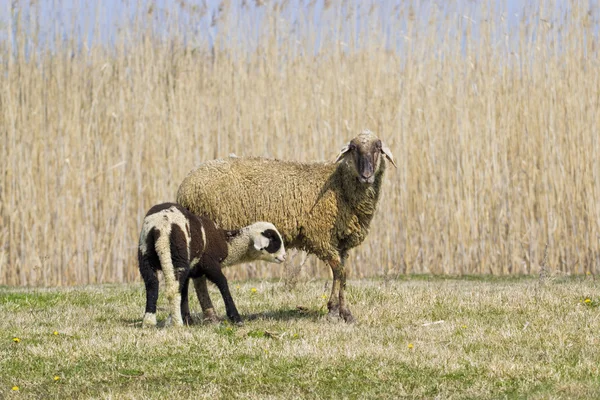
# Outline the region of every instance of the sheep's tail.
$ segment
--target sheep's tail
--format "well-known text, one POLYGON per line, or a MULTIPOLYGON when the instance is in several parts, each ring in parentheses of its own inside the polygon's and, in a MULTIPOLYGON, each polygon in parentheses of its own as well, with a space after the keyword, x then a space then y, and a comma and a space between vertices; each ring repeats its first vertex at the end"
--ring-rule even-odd
POLYGON ((178 283, 175 277, 175 272, 170 247, 170 239, 171 231, 169 230, 156 233, 155 240, 155 248, 159 258, 165 281, 166 291, 166 296, 169 306, 169 313, 172 318, 173 325, 183 325, 183 322, 181 314, 181 295, 179 291, 178 283))

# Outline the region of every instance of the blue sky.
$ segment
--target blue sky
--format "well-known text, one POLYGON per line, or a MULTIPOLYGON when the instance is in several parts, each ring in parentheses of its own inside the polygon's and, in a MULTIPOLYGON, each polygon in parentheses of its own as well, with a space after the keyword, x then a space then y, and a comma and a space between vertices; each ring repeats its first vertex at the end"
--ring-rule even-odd
MULTIPOLYGON (((193 40, 211 43, 216 33, 215 27, 211 26, 211 18, 217 11, 220 1, 210 0, 204 1, 187 1, 187 10, 191 6, 201 7, 205 3, 208 11, 204 17, 193 16, 180 6, 181 1, 157 0, 106 0, 101 2, 88 0, 37 0, 38 17, 42 40, 55 37, 57 33, 63 36, 70 36, 74 31, 80 41, 99 40, 103 43, 109 43, 116 37, 119 27, 130 25, 134 15, 140 15, 140 10, 144 10, 142 15, 152 8, 157 33, 166 33, 168 29, 162 27, 166 20, 177 21, 178 27, 193 40), (177 14, 175 19, 165 17, 177 14)), ((387 33, 389 37, 398 36, 399 32, 392 32, 385 26, 386 14, 392 11, 396 5, 407 7, 412 5, 424 21, 434 6, 443 13, 464 15, 468 20, 473 22, 473 29, 477 29, 477 10, 481 11, 485 1, 469 0, 446 1, 442 0, 398 1, 377 1, 381 24, 378 28, 387 33)), ((253 0, 248 0, 251 6, 243 11, 239 5, 241 1, 232 1, 231 13, 238 14, 240 28, 238 34, 250 38, 257 32, 264 9, 255 7, 253 0)), ((530 10, 539 8, 539 1, 505 0, 491 3, 496 11, 494 15, 507 17, 509 29, 518 25, 524 7, 530 10)), ((11 10, 20 9, 26 17, 30 12, 30 1, 8 0, 0 0, 0 40, 8 40, 10 28, 14 28, 14 18, 11 22, 11 10)), ((323 0, 316 0, 312 20, 314 26, 321 26, 327 35, 327 27, 334 24, 336 18, 323 11, 323 0)), ((307 0, 291 0, 289 10, 286 18, 292 21, 305 14, 307 0)), ((372 2, 355 1, 350 4, 365 10, 372 2)), ((556 2, 556 10, 565 9, 570 2, 565 0, 556 2)), ((42 46, 52 46, 50 40, 42 46)), ((360 20, 356 20, 356 24, 360 26, 360 20)))

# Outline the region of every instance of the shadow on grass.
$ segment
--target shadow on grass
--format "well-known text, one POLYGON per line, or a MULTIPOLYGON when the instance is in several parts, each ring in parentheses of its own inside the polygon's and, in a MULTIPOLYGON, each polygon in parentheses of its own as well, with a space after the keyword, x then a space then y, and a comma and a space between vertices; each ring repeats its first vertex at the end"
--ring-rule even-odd
POLYGON ((310 309, 302 307, 298 307, 294 309, 285 308, 257 313, 244 315, 244 319, 248 321, 259 320, 274 320, 283 321, 307 319, 313 320, 317 320, 321 318, 325 315, 320 309, 310 309))
MULTIPOLYGON (((293 309, 285 308, 257 313, 249 314, 242 314, 243 321, 272 320, 280 321, 301 320, 307 320, 316 321, 324 317, 325 313, 321 310, 317 309, 310 309, 302 307, 293 309)), ((210 326, 229 321, 225 316, 218 317, 218 321, 214 321, 204 320, 201 313, 199 314, 192 314, 193 323, 189 326, 210 326)), ((121 318, 120 321, 122 325, 130 327, 142 328, 142 318, 121 318)), ((166 327, 166 319, 158 321, 156 328, 162 328, 166 327)))

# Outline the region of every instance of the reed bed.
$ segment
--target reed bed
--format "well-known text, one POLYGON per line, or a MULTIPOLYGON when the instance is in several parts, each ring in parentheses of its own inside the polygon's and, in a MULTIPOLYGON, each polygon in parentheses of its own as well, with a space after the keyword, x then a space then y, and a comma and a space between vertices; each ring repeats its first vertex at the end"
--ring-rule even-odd
MULTIPOLYGON (((43 7, 12 4, 7 24, 0 29, 0 283, 8 285, 63 285, 137 281, 137 241, 142 217, 152 204, 175 199, 176 188, 189 171, 203 161, 230 155, 274 157, 302 161, 333 160, 341 146, 365 127, 375 131, 391 148, 399 167, 386 173, 382 199, 368 239, 350 254, 350 277, 420 273, 449 274, 597 274, 600 270, 599 138, 600 112, 598 12, 585 2, 553 3, 524 7, 517 18, 495 3, 439 7, 426 1, 403 5, 373 3, 370 7, 352 2, 275 2, 232 5, 225 1, 216 9, 181 2, 167 10, 142 1, 106 36, 100 22, 89 17, 83 29, 53 35, 42 33, 43 7), (79 30, 98 34, 83 39, 79 30)), ((232 268, 228 274, 236 279, 283 277, 281 266, 251 264, 232 268)), ((302 277, 327 277, 327 268, 311 257, 301 270, 302 277)))

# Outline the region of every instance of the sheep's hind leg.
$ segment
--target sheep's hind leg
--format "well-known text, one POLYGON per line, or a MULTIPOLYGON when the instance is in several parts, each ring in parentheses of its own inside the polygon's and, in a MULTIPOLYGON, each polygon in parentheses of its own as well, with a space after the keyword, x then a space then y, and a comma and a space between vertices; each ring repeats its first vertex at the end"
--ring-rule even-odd
POLYGON ((207 287, 206 278, 205 274, 193 279, 194 285, 195 290, 202 309, 203 315, 203 319, 212 322, 219 322, 215 312, 214 307, 210 298, 207 287))

